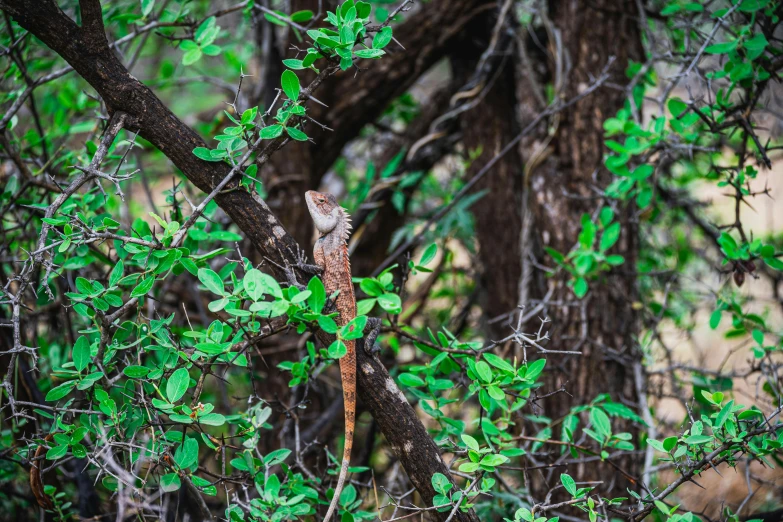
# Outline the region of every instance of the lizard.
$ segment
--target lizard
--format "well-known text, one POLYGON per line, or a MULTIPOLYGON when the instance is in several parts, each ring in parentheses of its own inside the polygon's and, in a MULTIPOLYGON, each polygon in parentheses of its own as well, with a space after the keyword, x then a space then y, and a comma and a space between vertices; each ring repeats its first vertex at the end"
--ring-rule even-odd
MULTIPOLYGON (((319 235, 314 247, 313 255, 315 264, 320 270, 327 295, 337 294, 334 304, 338 313, 336 324, 341 327, 347 324, 356 317, 356 307, 347 242, 351 229, 350 217, 345 209, 340 206, 333 195, 310 190, 305 193, 307 206, 319 235)), ((347 476, 354 436, 356 404, 356 340, 349 340, 345 342, 347 352, 339 361, 343 390, 345 417, 345 438, 342 461, 336 488, 324 521, 328 522, 335 511, 347 476)), ((373 323, 373 331, 367 335, 364 348, 370 352, 380 326, 379 322, 369 321, 373 323)))

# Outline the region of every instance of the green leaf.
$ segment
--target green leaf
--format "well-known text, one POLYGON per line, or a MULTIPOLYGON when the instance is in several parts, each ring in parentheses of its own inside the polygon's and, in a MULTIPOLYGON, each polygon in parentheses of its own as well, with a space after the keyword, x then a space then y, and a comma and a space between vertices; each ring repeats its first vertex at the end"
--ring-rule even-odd
POLYGON ((264 457, 264 463, 268 466, 272 466, 281 463, 287 459, 292 452, 291 450, 284 448, 273 451, 264 457))
POLYGON ((265 19, 271 23, 281 26, 286 27, 288 24, 284 21, 287 17, 285 13, 278 11, 274 11, 277 13, 284 19, 279 18, 269 13, 264 13, 265 19))
POLYGON ((132 290, 130 295, 132 298, 136 298, 144 296, 151 290, 154 284, 155 280, 155 276, 149 276, 143 280, 132 290))
POLYGON ((90 345, 88 338, 85 336, 80 336, 74 346, 73 351, 73 357, 74 365, 77 371, 80 372, 88 366, 91 360, 90 345))
POLYGON ((478 361, 475 366, 476 372, 479 378, 486 383, 492 382, 492 372, 489 366, 486 362, 482 361, 478 361))
POLYGON ((725 42, 714 44, 709 46, 705 49, 705 53, 710 54, 725 54, 735 50, 738 44, 738 41, 732 41, 730 42, 725 42))
POLYGON ((744 420, 753 417, 759 416, 763 417, 763 413, 760 411, 756 409, 749 409, 740 413, 737 418, 740 420, 744 420))
POLYGON ((263 139, 273 139, 279 137, 282 133, 283 129, 283 125, 270 125, 263 128, 260 133, 260 137, 263 139))
POLYGON ((563 485, 566 490, 572 497, 576 497, 576 490, 577 492, 576 484, 574 480, 570 475, 566 474, 561 474, 560 478, 563 485))
POLYGON ((153 8, 155 4, 155 0, 141 0, 141 8, 142 14, 145 18, 149 15, 153 8))
POLYGON ((247 271, 243 279, 243 286, 249 297, 254 301, 259 301, 263 296, 262 272, 254 268, 247 271))
POLYGON ((723 428, 722 427, 728 418, 732 411, 735 401, 731 400, 721 409, 716 418, 714 427, 717 429, 723 428))
POLYGON ((184 40, 180 43, 179 48, 182 50, 186 52, 194 49, 198 49, 199 47, 197 43, 191 40, 184 40))
POLYGON ((471 449, 475 451, 479 451, 480 447, 476 439, 468 434, 462 434, 461 437, 463 441, 469 449, 471 449))
POLYGON ((431 478, 431 482, 434 489, 438 492, 445 495, 453 486, 453 485, 446 476, 436 471, 431 478))
POLYGON ((391 293, 387 293, 377 297, 377 302, 383 309, 389 313, 393 314, 397 314, 401 312, 401 300, 399 296, 395 294, 391 293))
POLYGON ((433 243, 429 245, 422 255, 422 256, 419 262, 419 266, 425 266, 432 261, 435 257, 437 253, 438 249, 437 244, 433 243))
POLYGON ((385 54, 385 51, 378 49, 361 49, 363 50, 358 50, 354 53, 357 57, 365 59, 372 59, 379 58, 385 54))
POLYGON ((368 295, 371 296, 379 296, 385 293, 385 289, 383 285, 378 281, 372 278, 363 278, 360 282, 360 289, 368 295))
POLYGON ((209 413, 198 418, 198 423, 205 424, 213 426, 222 426, 225 422, 225 418, 223 415, 215 413, 209 413))
POLYGON ((483 356, 486 361, 493 366, 499 369, 513 373, 515 371, 513 366, 498 356, 489 352, 484 352, 483 356))
POLYGON ((52 389, 48 392, 45 398, 46 401, 56 401, 66 396, 77 385, 78 381, 68 381, 52 389))
POLYGON ((196 48, 186 52, 183 56, 182 61, 182 65, 186 66, 190 65, 200 60, 203 55, 201 48, 196 48))
POLYGON ((85 446, 84 445, 79 443, 76 443, 71 446, 72 454, 77 458, 85 458, 87 454, 87 450, 85 446))
POLYGON ((179 490, 181 486, 181 481, 179 475, 176 473, 168 473, 170 474, 163 475, 160 480, 160 487, 163 492, 171 492, 179 490))
POLYGON ((188 371, 186 368, 178 368, 169 378, 166 388, 166 396, 171 403, 178 401, 185 393, 189 387, 190 379, 188 371))
POLYGON ((201 42, 210 37, 212 32, 216 29, 216 16, 211 16, 203 21, 196 30, 194 34, 195 41, 201 42))
POLYGON ((109 286, 116 286, 120 280, 123 276, 124 272, 124 264, 122 260, 118 260, 118 261, 115 265, 110 274, 109 281, 109 286))
POLYGON ((335 322, 332 318, 326 316, 322 316, 317 319, 319 327, 327 333, 332 334, 337 334, 338 328, 335 322))
POLYGON ((145 377, 150 371, 150 369, 144 366, 132 365, 127 367, 123 369, 123 372, 127 377, 136 379, 145 377))
POLYGON ((212 156, 210 149, 203 147, 198 147, 193 150, 193 154, 199 158, 205 161, 214 162, 218 162, 223 160, 212 156))
POLYGON ((357 316, 347 324, 340 329, 340 336, 345 340, 353 340, 361 338, 368 319, 367 316, 357 316))
POLYGON ((223 49, 219 46, 212 44, 211 44, 202 48, 202 52, 205 54, 209 56, 215 56, 219 55, 222 50, 223 49))
POLYGON ((459 471, 467 473, 471 473, 479 469, 480 465, 479 463, 470 462, 466 462, 466 463, 461 464, 459 468, 459 471))
POLYGON ((533 381, 533 380, 537 379, 543 370, 546 364, 546 359, 539 359, 529 364, 528 363, 527 368, 525 375, 525 379, 533 381))
POLYGON ((294 59, 285 59, 287 60, 283 60, 283 64, 287 67, 294 70, 300 70, 305 69, 305 67, 302 60, 294 59))
POLYGON ((494 399, 498 401, 503 401, 505 398, 505 392, 499 387, 493 384, 492 384, 487 387, 487 391, 490 396, 494 399))
POLYGON ((46 454, 46 458, 49 460, 56 460, 66 455, 68 451, 69 447, 66 443, 65 445, 61 445, 55 446, 49 449, 46 454))
POLYGON ((264 293, 271 295, 277 299, 282 299, 283 297, 282 290, 278 282, 270 275, 265 273, 261 273, 261 283, 264 293))
POLYGON ((371 299, 365 299, 357 301, 357 314, 362 315, 366 315, 370 313, 374 307, 378 299, 373 298, 371 299))
POLYGON ((355 5, 357 12, 357 19, 365 19, 369 17, 372 9, 372 6, 367 2, 361 1, 357 1, 355 5))
POLYGON ((709 323, 710 328, 714 330, 718 327, 721 321, 722 315, 722 310, 718 309, 720 310, 716 310, 711 314, 710 318, 709 323))
POLYGON ((381 49, 388 45, 392 38, 392 28, 387 26, 382 29, 374 36, 372 44, 373 49, 381 49))
POLYGON ((505 463, 509 461, 508 457, 498 454, 487 454, 481 459, 480 464, 487 466, 492 466, 492 467, 500 465, 505 463))
POLYGON ((320 313, 322 310, 326 302, 326 295, 325 288, 321 280, 316 275, 308 282, 307 288, 311 293, 307 300, 308 306, 313 313, 320 313))
POLYGON ((400 383, 407 387, 416 387, 423 386, 425 383, 421 378, 413 374, 409 373, 401 373, 398 378, 400 383))
POLYGON ((181 469, 189 468, 198 462, 198 454, 199 446, 197 440, 193 438, 186 438, 182 444, 177 449, 174 455, 174 460, 181 469))
POLYGON ((334 359, 339 359, 346 355, 347 351, 347 348, 344 342, 338 339, 333 342, 329 347, 327 351, 330 357, 334 359))
POLYGON ((706 435, 694 435, 688 437, 684 439, 684 442, 689 445, 697 445, 704 444, 713 440, 713 437, 706 435))
POLYGON ((609 438, 611 435, 611 423, 609 418, 603 410, 597 407, 594 407, 591 412, 590 416, 593 427, 605 438, 609 438))
POLYGON ((577 298, 581 298, 585 296, 588 290, 588 284, 585 278, 579 276, 575 281, 573 287, 573 291, 577 298))
POLYGON ((668 101, 667 106, 669 110, 673 117, 677 118, 683 114, 688 108, 687 104, 679 98, 674 97, 668 101))
POLYGON ((298 100, 300 89, 300 83, 296 74, 290 70, 286 70, 282 73, 281 80, 281 86, 284 92, 289 99, 295 102, 298 100))
POLYGON ((611 248, 618 240, 620 236, 620 222, 614 222, 606 228, 601 237, 600 243, 600 247, 599 247, 602 252, 607 250, 611 248))
POLYGON ((217 295, 223 296, 226 294, 223 282, 219 275, 212 270, 207 268, 201 268, 198 272, 198 278, 201 282, 208 290, 217 295))
POLYGON ((304 23, 310 21, 314 15, 313 11, 309 10, 301 10, 296 12, 295 12, 290 15, 290 19, 294 22, 299 23, 304 23))
POLYGON ((286 131, 291 138, 298 141, 308 141, 308 137, 305 133, 298 129, 293 127, 286 127, 286 131))

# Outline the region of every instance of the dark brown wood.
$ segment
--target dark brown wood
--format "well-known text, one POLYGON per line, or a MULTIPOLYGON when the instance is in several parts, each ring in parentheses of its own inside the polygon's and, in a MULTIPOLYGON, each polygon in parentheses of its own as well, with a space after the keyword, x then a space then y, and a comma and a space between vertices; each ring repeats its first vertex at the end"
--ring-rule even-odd
MULTIPOLYGON (((491 175, 484 176, 474 189, 473 194, 483 192, 484 196, 472 205, 479 248, 478 255, 481 267, 479 303, 483 312, 484 329, 493 340, 504 337, 510 333, 505 320, 489 324, 489 320, 514 311, 519 303, 522 262, 521 248, 523 167, 519 153, 515 150, 503 156, 492 169, 491 175)), ((451 63, 456 75, 476 96, 464 98, 463 104, 479 98, 480 102, 460 116, 465 154, 481 152, 470 164, 465 179, 471 179, 518 134, 513 60, 501 58, 512 47, 510 40, 503 32, 499 33, 495 54, 500 55, 483 63, 481 79, 476 79, 476 69, 493 36, 499 9, 495 9, 472 20, 457 52, 452 54, 451 63)))

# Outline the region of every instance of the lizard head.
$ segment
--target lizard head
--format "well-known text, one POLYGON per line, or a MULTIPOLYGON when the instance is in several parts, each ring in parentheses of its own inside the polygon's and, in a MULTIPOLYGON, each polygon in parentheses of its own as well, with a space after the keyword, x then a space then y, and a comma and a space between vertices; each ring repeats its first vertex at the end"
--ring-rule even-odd
POLYGON ((332 194, 319 192, 310 190, 306 192, 305 197, 309 211, 316 227, 320 234, 324 235, 329 233, 335 229, 339 223, 340 219, 344 217, 342 208, 337 202, 335 198, 332 194))

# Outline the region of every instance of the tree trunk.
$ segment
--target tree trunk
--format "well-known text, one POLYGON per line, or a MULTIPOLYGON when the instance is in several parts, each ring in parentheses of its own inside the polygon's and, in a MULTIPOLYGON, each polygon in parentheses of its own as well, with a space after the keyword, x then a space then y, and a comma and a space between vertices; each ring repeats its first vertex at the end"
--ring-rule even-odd
MULTIPOLYGON (((633 275, 638 249, 637 230, 632 208, 618 209, 622 237, 610 252, 624 256, 626 264, 591 283, 589 293, 580 301, 566 285, 569 276, 562 271, 550 279, 539 269, 533 275, 529 292, 533 299, 541 299, 552 290, 545 313, 551 321, 549 350, 581 351, 582 355, 549 355, 542 393, 552 392, 564 386, 567 391, 539 401, 540 413, 557 423, 575 406, 589 403, 601 393, 609 392, 611 400, 635 408, 639 402, 634 382, 633 364, 640 359, 635 344, 640 322, 634 306, 638 299, 633 275)), ((539 265, 554 266, 553 260, 542 252, 544 246, 566 254, 577 244, 583 214, 593 215, 605 203, 599 196, 613 178, 602 164, 604 148, 602 122, 623 107, 626 96, 624 91, 604 87, 557 116, 549 157, 530 173, 528 203, 532 221, 530 239, 523 248, 535 252, 539 265)), ((560 36, 567 66, 563 99, 569 99, 585 89, 612 57, 616 57, 609 82, 626 85, 625 70, 631 60, 641 60, 642 54, 635 1, 596 0, 588 3, 574 1, 551 2, 550 16, 560 36)), ((600 490, 609 497, 627 496, 626 488, 632 484, 616 467, 622 468, 628 475, 638 476, 640 460, 629 456, 613 463, 591 463, 588 476, 586 468, 556 468, 531 475, 534 497, 541 498, 558 483, 560 473, 567 472, 578 481, 601 480, 600 490)), ((631 432, 638 442, 638 431, 628 422, 613 417, 613 432, 631 432)), ((560 424, 554 427, 552 438, 560 438, 560 424)), ((590 417, 586 413, 581 416, 581 427, 585 427, 590 417)), ((528 348, 528 357, 537 359, 534 349, 528 348)), ((526 330, 536 330, 539 325, 529 323, 526 330)), ((597 447, 589 438, 585 444, 597 447)), ((549 49, 557 48, 550 42, 549 49)))
MULTIPOLYGON (((492 320, 514 311, 519 303, 519 289, 522 265, 520 235, 522 224, 522 180, 523 168, 520 154, 515 149, 506 154, 476 186, 473 192, 485 194, 472 205, 479 248, 478 256, 480 261, 479 302, 483 311, 484 329, 492 339, 508 336, 507 320, 492 320)), ((513 60, 504 58, 513 48, 511 40, 501 30, 493 56, 486 63, 484 73, 476 77, 476 68, 492 39, 499 13, 497 9, 475 19, 465 33, 466 37, 451 60, 455 76, 473 92, 480 102, 461 117, 465 154, 480 153, 471 163, 466 174, 466 180, 470 180, 518 134, 519 128, 515 116, 515 85, 513 60)))

